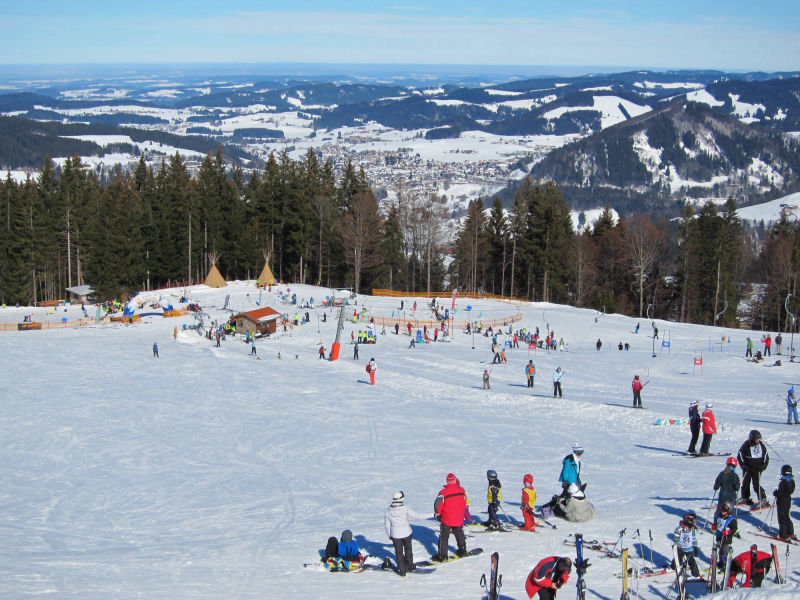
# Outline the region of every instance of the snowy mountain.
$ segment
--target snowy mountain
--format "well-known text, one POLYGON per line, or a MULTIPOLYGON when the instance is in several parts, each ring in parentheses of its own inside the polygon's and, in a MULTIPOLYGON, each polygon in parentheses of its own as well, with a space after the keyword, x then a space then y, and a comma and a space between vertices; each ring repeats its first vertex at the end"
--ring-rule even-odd
MULTIPOLYGON (((336 335, 336 310, 302 309, 288 301, 319 304, 332 290, 291 285, 263 293, 242 281, 224 288, 195 287, 146 293, 145 303, 175 304, 184 295, 202 306, 207 322, 266 305, 289 315, 309 313, 310 321, 256 342, 257 358, 237 334, 217 345, 194 331, 194 317, 142 316, 138 323, 67 326, 81 316, 80 307, 0 307, 0 353, 4 415, 0 421, 2 456, 0 597, 9 598, 237 598, 480 598, 479 575, 489 572, 488 553, 500 552, 504 599, 523 599, 525 577, 540 557, 575 554, 564 542, 574 532, 611 544, 620 538, 635 566, 664 565, 671 554, 670 535, 686 510, 696 509, 701 525, 708 516, 713 481, 726 459, 684 457, 690 435, 684 421, 690 400, 713 401, 718 427, 711 450, 734 453, 754 428, 769 445, 771 461, 762 482, 770 495, 782 464, 800 465, 800 428, 786 424, 785 393, 800 382, 800 363, 789 361, 790 334, 784 335, 783 354, 756 364, 743 359, 746 336, 759 340, 763 333, 656 321, 658 340, 649 321, 548 304, 457 298, 453 340, 409 347, 409 336, 382 330, 381 318, 422 325, 431 315, 426 298, 350 297, 346 315, 362 313, 357 324, 345 319, 341 359, 331 362, 317 359, 319 344, 329 349, 336 335), (457 474, 470 496, 472 513, 485 518, 486 469, 496 470, 503 485, 504 512, 517 522, 523 474, 532 472, 540 505, 558 491, 561 462, 575 441, 584 445, 582 479, 597 510, 595 520, 579 525, 557 520, 558 529, 489 534, 469 531, 468 548, 483 547, 485 554, 438 567, 433 574, 400 578, 388 572, 330 573, 302 567, 316 561, 328 538, 351 528, 362 549, 379 560, 393 555, 382 517, 395 492, 403 489, 408 506, 427 515, 448 471, 457 474), (490 338, 462 333, 463 318, 552 331, 565 342, 565 352, 508 348, 508 364, 491 365, 490 338), (353 360, 349 334, 368 328, 368 318, 376 319, 377 344, 360 346, 360 360, 353 360), (645 381, 642 410, 631 409, 630 383, 636 373, 645 381), (551 374, 558 365, 564 369, 564 399, 552 398, 551 374), (526 388, 523 367, 531 359, 538 369, 534 390, 526 388), (15 331, 27 314, 48 327, 40 331, 15 331), (375 387, 368 384, 364 366, 372 356, 378 364, 375 387), (491 390, 480 389, 483 369, 490 370, 491 390)), ((590 551, 589 597, 616 598, 620 594, 620 561, 590 551)), ((800 592, 800 571, 794 551, 788 557, 789 584, 757 590, 734 590, 720 599, 793 598, 800 592)), ((772 512, 743 513, 734 549, 769 548, 770 540, 755 535, 759 526, 776 525, 772 512)), ((415 559, 424 560, 435 548, 439 524, 430 519, 413 522, 415 559)), ((666 575, 634 582, 641 598, 662 598, 672 580, 666 575)), ((698 533, 701 569, 708 564, 712 536, 698 533)), ((558 598, 573 597, 572 579, 558 598)), ((791 518, 800 518, 797 500, 791 518)), ((450 297, 438 301, 450 309, 450 297)))

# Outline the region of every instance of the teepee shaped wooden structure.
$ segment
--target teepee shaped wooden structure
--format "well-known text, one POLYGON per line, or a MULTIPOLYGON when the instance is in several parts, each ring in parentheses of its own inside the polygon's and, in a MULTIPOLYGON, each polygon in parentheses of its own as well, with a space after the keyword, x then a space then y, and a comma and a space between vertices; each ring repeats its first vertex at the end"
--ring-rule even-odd
POLYGON ((268 263, 271 255, 271 253, 267 251, 263 251, 263 255, 265 260, 265 264, 258 278, 258 285, 275 285, 275 279, 273 274, 270 268, 268 263))
POLYGON ((210 287, 217 288, 226 287, 227 283, 216 266, 219 255, 215 253, 209 253, 208 257, 211 267, 204 283, 210 287))

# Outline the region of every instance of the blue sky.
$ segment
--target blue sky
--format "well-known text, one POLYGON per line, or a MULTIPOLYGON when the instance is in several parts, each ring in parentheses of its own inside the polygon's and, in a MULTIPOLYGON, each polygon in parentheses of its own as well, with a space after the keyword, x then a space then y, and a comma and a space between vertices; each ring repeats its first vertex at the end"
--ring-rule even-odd
POLYGON ((25 2, 0 1, 0 64, 248 62, 253 63, 289 62, 458 64, 503 65, 590 65, 616 67, 680 68, 775 71, 800 69, 800 12, 795 1, 773 0, 763 3, 735 0, 669 0, 665 2, 608 0, 448 1, 306 1, 302 2, 175 0, 120 2, 113 0, 36 0, 25 2))

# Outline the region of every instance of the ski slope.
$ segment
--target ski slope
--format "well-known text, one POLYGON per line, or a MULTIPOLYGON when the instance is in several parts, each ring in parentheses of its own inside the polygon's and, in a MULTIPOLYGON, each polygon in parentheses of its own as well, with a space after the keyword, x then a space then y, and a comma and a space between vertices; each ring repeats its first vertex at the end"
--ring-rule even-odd
MULTIPOLYGON (((761 431, 773 454, 763 485, 771 495, 783 462, 800 468, 800 427, 787 426, 784 396, 790 384, 800 385, 800 363, 745 362, 745 338, 762 333, 656 321, 661 339, 651 339, 651 321, 543 303, 457 299, 456 318, 491 319, 524 315, 514 327, 550 329, 567 344, 565 353, 507 349, 508 364, 491 366, 490 338, 456 332, 453 340, 409 348, 409 336, 389 329, 353 361, 350 333, 367 325, 346 320, 340 361, 318 360, 320 342, 329 350, 337 329, 334 310, 311 309, 311 322, 257 342, 258 360, 238 335, 218 347, 189 328, 194 318, 146 317, 138 324, 0 333, 0 399, 0 598, 163 599, 334 598, 450 599, 483 597, 477 582, 489 569, 489 553, 500 552, 501 598, 525 599, 524 580, 536 561, 551 554, 575 555, 563 541, 579 531, 588 539, 615 542, 622 529, 634 565, 665 564, 671 553, 670 535, 685 510, 696 509, 702 523, 723 458, 691 459, 681 455, 690 441, 688 427, 654 425, 660 418, 686 419, 689 400, 713 401, 719 429, 710 449, 735 453, 753 428, 761 431), (558 530, 542 527, 535 533, 470 533, 468 548, 484 547, 483 555, 441 566, 432 574, 401 578, 385 572, 328 573, 302 567, 317 560, 328 537, 350 528, 363 551, 378 557, 395 556, 383 528, 383 515, 396 491, 403 490, 409 507, 427 514, 448 472, 454 472, 470 495, 472 513, 486 518, 486 469, 496 470, 503 485, 505 513, 518 521, 522 475, 532 472, 540 505, 560 490, 559 467, 574 441, 585 446, 582 478, 598 514, 590 523, 572 524, 557 519, 558 530), (630 384, 636 373, 647 383, 642 395, 645 410, 632 410, 630 384), (552 398, 551 374, 558 365, 565 369, 563 399, 552 398), (531 358, 538 369, 534 390, 527 389, 522 367, 531 358), (372 356, 377 361, 376 386, 369 386, 365 366, 372 356), (491 391, 480 389, 483 369, 491 369, 491 391), (618 351, 617 343, 630 343, 630 351, 618 351), (702 371, 692 363, 702 352, 702 371), (151 355, 157 341, 161 357, 151 355)), ((225 289, 196 286, 184 291, 215 320, 231 315, 222 309, 226 294, 234 311, 257 308, 258 290, 244 282, 233 282, 225 289)), ((592 564, 587 574, 588 599, 618 599, 621 590, 620 561, 587 551, 592 564)), ((790 584, 758 590, 735 590, 720 598, 796 598, 800 592, 800 554, 789 555, 790 584)), ((35 321, 78 317, 81 309, 0 308, 0 322, 15 323, 31 312, 35 321)), ((413 523, 415 560, 426 560, 436 547, 439 523, 430 519, 413 523)), ((755 543, 768 550, 770 541, 750 534, 771 511, 740 516, 742 539, 734 543, 737 554, 755 543)), ((380 318, 399 314, 400 299, 357 296, 357 309, 380 318)), ((638 590, 641 598, 661 598, 671 583, 666 576, 640 580, 638 590)), ((291 292, 318 305, 331 290, 291 284, 291 292)), ((273 292, 262 295, 262 304, 293 315, 296 309, 273 292)), ((428 318, 427 299, 404 297, 404 320, 417 300, 416 318, 428 318)), ((700 534, 700 568, 707 566, 712 536, 700 534)), ((557 597, 575 598, 574 577, 557 597)), ((161 292, 175 303, 184 289, 161 292)), ((797 500, 791 516, 800 520, 797 500)), ((450 297, 438 302, 450 309, 450 297)))

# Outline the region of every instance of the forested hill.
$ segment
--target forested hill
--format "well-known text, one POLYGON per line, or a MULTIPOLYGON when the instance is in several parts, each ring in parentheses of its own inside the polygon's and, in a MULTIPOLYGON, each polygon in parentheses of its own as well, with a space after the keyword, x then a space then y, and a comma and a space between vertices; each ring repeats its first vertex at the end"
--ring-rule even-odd
MULTIPOLYGON (((8 168, 29 167, 42 168, 45 156, 69 156, 75 154, 83 156, 102 156, 107 153, 122 152, 137 154, 136 146, 141 143, 161 144, 165 147, 165 154, 171 154, 166 147, 205 154, 215 152, 219 143, 212 138, 201 136, 183 136, 157 131, 101 124, 67 123, 48 121, 39 121, 17 117, 0 117, 0 163, 8 168), (102 147, 90 140, 73 138, 69 136, 95 136, 110 135, 127 136, 131 141, 108 144, 102 147)), ((225 159, 237 165, 244 159, 252 157, 241 148, 227 144, 222 146, 225 159)))
MULTIPOLYGON (((800 144, 779 132, 746 124, 737 119, 720 113, 705 104, 679 101, 600 131, 553 151, 531 169, 530 176, 535 179, 552 179, 559 185, 572 208, 587 208, 608 202, 624 212, 674 210, 680 203, 680 192, 694 191, 695 195, 718 196, 734 195, 745 203, 760 199, 774 191, 796 188, 800 177, 800 144)), ((509 201, 516 187, 511 185, 500 196, 509 201)))

